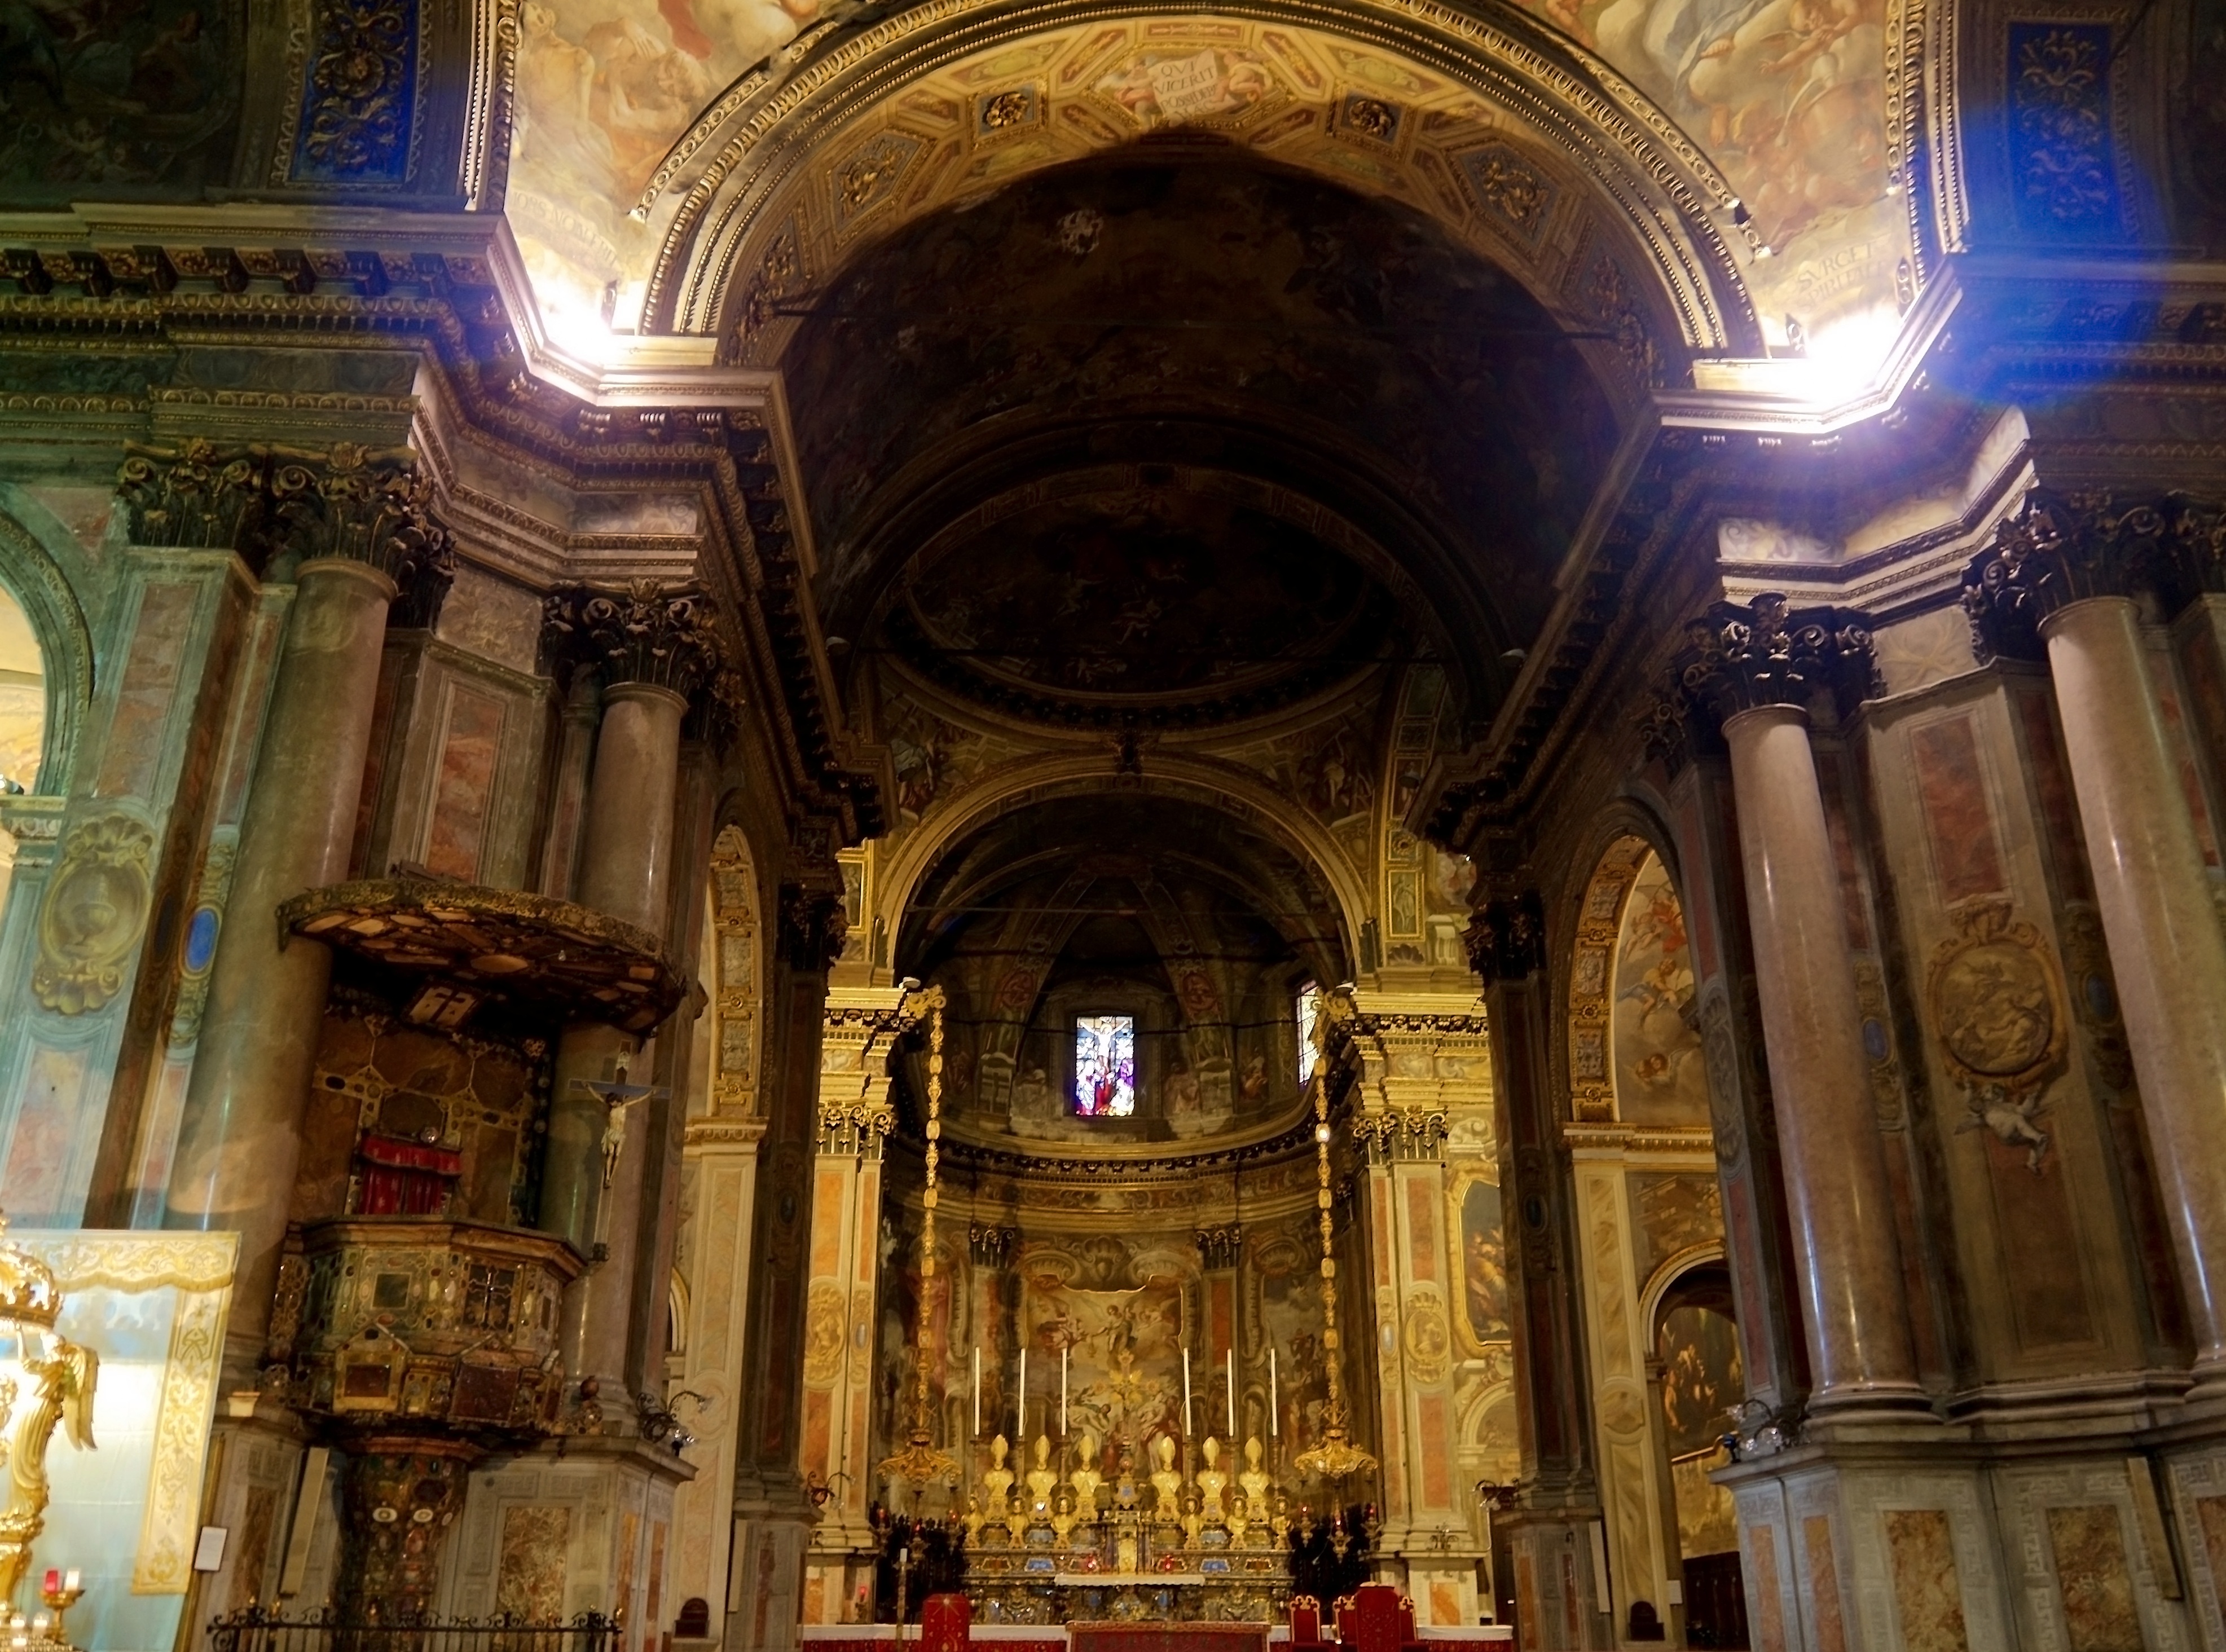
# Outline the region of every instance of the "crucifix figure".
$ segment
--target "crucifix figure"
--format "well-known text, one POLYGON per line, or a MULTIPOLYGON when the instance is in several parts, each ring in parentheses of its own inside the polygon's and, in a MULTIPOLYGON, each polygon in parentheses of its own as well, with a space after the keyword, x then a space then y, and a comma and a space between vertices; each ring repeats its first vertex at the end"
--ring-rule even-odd
POLYGON ((628 1069, 622 1064, 616 1066, 613 1078, 602 1081, 575 1079, 575 1087, 596 1096, 607 1108, 607 1122, 601 1146, 603 1162, 602 1189, 607 1192, 611 1186, 625 1140, 627 1121, 632 1108, 642 1100, 667 1094, 665 1087, 628 1083, 628 1069))

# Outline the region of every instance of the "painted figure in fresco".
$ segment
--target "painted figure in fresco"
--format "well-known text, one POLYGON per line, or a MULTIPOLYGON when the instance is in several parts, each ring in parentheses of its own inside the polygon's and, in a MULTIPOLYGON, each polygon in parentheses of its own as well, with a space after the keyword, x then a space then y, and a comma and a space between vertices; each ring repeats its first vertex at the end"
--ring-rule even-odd
POLYGON ((1239 1087, 1240 1098, 1249 1105, 1256 1104, 1266 1099, 1269 1085, 1265 1055, 1256 1051, 1247 1060, 1239 1087))
POLYGON ((1193 1119, 1200 1113, 1202 1106, 1201 1090, 1198 1078, 1186 1063, 1178 1060, 1173 1066, 1167 1078, 1167 1113, 1172 1119, 1193 1119))
POLYGON ((1466 1308, 1472 1333, 1481 1342, 1508 1335, 1508 1288, 1499 1191, 1486 1183, 1472 1184, 1463 1204, 1463 1276, 1466 1308))

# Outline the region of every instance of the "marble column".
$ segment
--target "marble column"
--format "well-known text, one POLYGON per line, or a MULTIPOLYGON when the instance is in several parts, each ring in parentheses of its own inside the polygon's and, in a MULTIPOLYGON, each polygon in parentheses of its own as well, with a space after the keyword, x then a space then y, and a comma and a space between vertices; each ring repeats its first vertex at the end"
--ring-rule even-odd
MULTIPOLYGON (((575 888, 579 903, 663 938, 671 901, 681 733, 689 698, 718 668, 721 652, 705 606, 693 592, 638 590, 622 594, 576 590, 551 596, 545 618, 557 651, 600 670, 604 683, 575 888)), ((651 1083, 652 1060, 635 1036, 606 1024, 580 1021, 561 1034, 556 1057, 539 1224, 569 1239, 594 1264, 567 1293, 563 1343, 568 1369, 576 1379, 594 1379, 607 1417, 629 1414, 626 1380, 637 1315, 633 1286, 641 1215, 652 1167, 664 1158, 648 1141, 647 1109, 636 1102, 618 1116, 588 1085, 625 1077, 630 1086, 651 1083)))
POLYGON ((2039 640, 2053 679, 2062 733, 2194 1345, 2197 1395, 2226 1399, 2226 949, 2185 791, 2149 673, 2140 614, 2129 589, 2146 583, 2171 587, 2169 514, 2175 507, 2115 507, 2105 495, 2074 501, 2037 492, 1973 566, 1966 600, 1981 655, 2030 653, 2026 635, 2039 640))
POLYGON ((1811 1370, 1812 1417, 1929 1416, 1929 1402, 1917 1382, 1892 1211, 1871 1096, 1854 973, 1809 724, 1810 706, 1821 698, 1859 699, 1870 685, 1868 635, 1828 611, 1790 614, 1782 598, 1762 597, 1747 609, 1720 606, 1695 629, 1695 646, 1681 664, 1680 678, 1702 713, 1719 720, 1730 759, 1766 1051, 1811 1370))
POLYGON ((316 486, 325 510, 307 535, 312 554, 301 562, 242 830, 238 858, 167 1191, 166 1226, 239 1230, 243 1239, 227 1331, 229 1378, 244 1377, 260 1363, 288 1206, 270 1191, 292 1185, 332 962, 325 945, 281 935, 273 913, 284 900, 348 875, 388 611, 401 580, 440 579, 448 565, 445 541, 423 517, 424 491, 398 466, 343 461, 337 454, 316 486))

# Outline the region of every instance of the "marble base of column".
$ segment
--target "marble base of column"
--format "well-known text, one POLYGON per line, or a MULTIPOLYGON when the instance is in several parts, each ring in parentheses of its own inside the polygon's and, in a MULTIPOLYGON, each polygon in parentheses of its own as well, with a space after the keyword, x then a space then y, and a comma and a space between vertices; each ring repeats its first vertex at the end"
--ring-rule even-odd
POLYGON ((2104 931, 2196 1350, 2192 1399, 2226 1401, 2226 950, 2185 796, 2149 682, 2137 610, 2130 598, 2097 597, 2066 605, 2041 623, 2104 931))
POLYGON ((1930 1420, 1931 1405, 1916 1380, 1894 1224, 1868 1082, 1854 969, 1806 715, 1798 707, 1761 705, 1726 720, 1765 1042, 1814 1383, 1809 1411, 1816 1421, 1846 1425, 1930 1420))
POLYGON ((259 1363, 295 1172, 330 975, 331 954, 324 944, 280 935, 274 912, 286 899, 346 878, 352 853, 389 606, 398 588, 384 573, 353 561, 320 558, 301 566, 242 830, 240 849, 169 1183, 165 1226, 240 1231, 241 1246, 228 1330, 227 1365, 259 1363))

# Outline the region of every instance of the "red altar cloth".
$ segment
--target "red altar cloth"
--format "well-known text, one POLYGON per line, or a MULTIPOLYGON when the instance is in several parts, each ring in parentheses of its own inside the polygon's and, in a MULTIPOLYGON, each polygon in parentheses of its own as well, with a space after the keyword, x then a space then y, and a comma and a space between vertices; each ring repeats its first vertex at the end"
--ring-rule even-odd
POLYGON ((1266 1652, 1267 1627, 1263 1624, 1195 1623, 1087 1623, 1069 1625, 1070 1652, 1266 1652))

